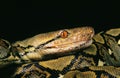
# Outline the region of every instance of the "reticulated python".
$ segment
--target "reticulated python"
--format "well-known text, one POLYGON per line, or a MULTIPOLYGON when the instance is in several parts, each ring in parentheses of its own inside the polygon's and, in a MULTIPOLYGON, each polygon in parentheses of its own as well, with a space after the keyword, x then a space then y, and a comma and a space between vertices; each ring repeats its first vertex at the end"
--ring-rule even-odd
POLYGON ((3 39, 0 40, 0 66, 1 68, 7 65, 11 64, 15 64, 19 65, 15 72, 12 76, 14 78, 119 78, 120 76, 120 45, 119 47, 120 41, 120 28, 110 29, 111 30, 101 32, 95 35, 94 36, 94 32, 93 28, 89 27, 77 27, 79 28, 65 29, 47 33, 39 34, 31 38, 26 39, 22 41, 18 41, 12 44, 11 44, 7 41, 3 39))

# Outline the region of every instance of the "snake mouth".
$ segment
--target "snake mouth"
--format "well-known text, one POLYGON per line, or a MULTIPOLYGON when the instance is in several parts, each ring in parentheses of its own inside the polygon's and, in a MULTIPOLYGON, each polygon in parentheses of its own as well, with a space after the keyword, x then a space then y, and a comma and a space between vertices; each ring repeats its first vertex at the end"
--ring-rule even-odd
POLYGON ((65 44, 56 45, 50 46, 45 46, 44 49, 48 49, 52 48, 50 49, 55 48, 62 48, 69 47, 73 45, 74 47, 78 47, 76 46, 83 48, 81 47, 86 47, 90 45, 92 43, 92 39, 91 39, 87 41, 78 41, 72 42, 65 44))
POLYGON ((45 54, 62 54, 63 55, 68 53, 69 54, 70 54, 75 51, 80 49, 85 48, 91 45, 92 41, 92 39, 87 40, 89 41, 78 41, 66 44, 59 45, 55 46, 44 47, 45 54))

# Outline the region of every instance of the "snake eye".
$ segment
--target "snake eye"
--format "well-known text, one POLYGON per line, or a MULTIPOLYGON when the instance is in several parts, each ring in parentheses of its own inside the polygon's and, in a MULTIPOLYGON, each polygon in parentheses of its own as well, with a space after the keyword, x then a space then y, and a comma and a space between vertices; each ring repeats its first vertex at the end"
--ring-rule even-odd
POLYGON ((10 50, 9 52, 11 45, 10 47, 10 43, 8 41, 1 39, 0 40, 0 59, 6 58, 10 53, 10 50))
POLYGON ((60 35, 61 38, 65 38, 68 37, 68 32, 64 30, 64 31, 61 32, 60 35))

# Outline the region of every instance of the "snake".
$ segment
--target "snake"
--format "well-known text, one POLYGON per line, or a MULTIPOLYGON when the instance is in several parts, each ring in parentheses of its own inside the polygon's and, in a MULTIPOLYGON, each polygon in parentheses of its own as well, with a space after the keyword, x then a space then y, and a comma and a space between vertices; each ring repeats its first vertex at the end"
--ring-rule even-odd
POLYGON ((84 27, 79 27, 68 29, 64 29, 58 30, 51 32, 42 33, 29 38, 23 39, 25 40, 18 41, 11 43, 10 42, 6 40, 1 38, 0 41, 0 68, 4 68, 6 65, 7 67, 11 64, 16 65, 17 67, 11 76, 11 78, 120 78, 120 38, 120 28, 115 28, 100 32, 95 34, 95 31, 93 27, 87 26, 82 26, 84 27))

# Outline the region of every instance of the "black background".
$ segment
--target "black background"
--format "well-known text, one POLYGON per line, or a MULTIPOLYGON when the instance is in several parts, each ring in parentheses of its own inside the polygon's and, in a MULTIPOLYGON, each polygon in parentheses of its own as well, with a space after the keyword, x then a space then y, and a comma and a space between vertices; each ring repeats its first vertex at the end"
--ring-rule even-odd
POLYGON ((6 4, 3 4, 1 13, 0 33, 0 37, 5 39, 11 42, 13 42, 17 40, 21 40, 35 35, 40 33, 45 32, 52 31, 65 28, 68 28, 82 26, 91 26, 95 28, 96 33, 107 29, 118 27, 120 27, 120 17, 119 6, 117 2, 102 2, 98 1, 94 2, 89 1, 81 2, 61 2, 63 1, 51 2, 52 1, 41 2, 35 0, 28 2, 29 1, 24 2, 26 1, 7 2, 3 2, 6 4))

